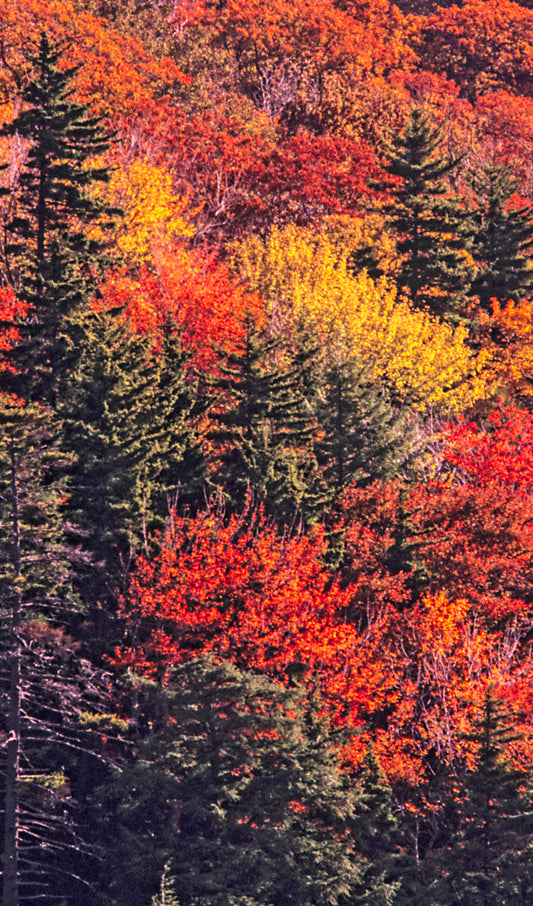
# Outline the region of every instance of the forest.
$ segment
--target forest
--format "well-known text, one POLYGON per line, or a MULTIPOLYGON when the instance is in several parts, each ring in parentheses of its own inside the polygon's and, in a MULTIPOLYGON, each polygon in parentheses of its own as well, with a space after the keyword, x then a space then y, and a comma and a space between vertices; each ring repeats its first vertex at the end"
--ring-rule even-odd
POLYGON ((533 901, 533 77, 533 1, 525 0, 111 0, 0 0, 0 778, 2 906, 530 906, 533 901))

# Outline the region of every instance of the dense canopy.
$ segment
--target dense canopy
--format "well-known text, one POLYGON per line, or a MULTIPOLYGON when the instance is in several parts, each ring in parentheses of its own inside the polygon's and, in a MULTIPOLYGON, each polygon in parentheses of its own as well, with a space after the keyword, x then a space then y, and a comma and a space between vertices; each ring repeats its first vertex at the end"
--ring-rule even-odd
POLYGON ((513 906, 533 901, 533 656, 531 645, 533 553, 533 10, 527 1, 357 0, 0 0, 0 808, 2 812, 2 906, 425 906, 513 906))

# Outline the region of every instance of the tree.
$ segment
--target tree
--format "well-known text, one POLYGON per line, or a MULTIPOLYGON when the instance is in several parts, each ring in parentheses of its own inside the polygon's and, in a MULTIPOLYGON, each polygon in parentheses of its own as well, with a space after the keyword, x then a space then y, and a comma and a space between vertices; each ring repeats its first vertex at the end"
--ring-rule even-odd
POLYGON ((28 153, 16 192, 15 214, 6 229, 13 238, 6 246, 9 270, 20 297, 29 306, 29 316, 20 323, 21 341, 12 348, 10 359, 17 369, 17 391, 34 400, 38 399, 55 404, 65 365, 65 340, 68 318, 86 302, 95 285, 95 276, 102 263, 103 242, 89 236, 87 225, 109 226, 112 209, 88 194, 91 185, 109 179, 107 168, 94 165, 91 161, 109 147, 110 136, 104 133, 98 120, 89 116, 86 107, 71 100, 73 71, 59 69, 62 49, 52 44, 43 31, 37 55, 29 59, 36 72, 22 93, 23 108, 17 117, 2 129, 4 135, 17 135, 28 143, 28 153))
POLYGON ((92 564, 82 578, 85 598, 92 603, 108 601, 114 590, 123 581, 142 529, 143 507, 143 474, 148 452, 155 440, 149 427, 152 404, 152 384, 154 369, 150 362, 145 339, 132 333, 120 312, 87 312, 78 322, 71 341, 80 351, 76 365, 69 375, 61 411, 65 448, 76 456, 70 471, 69 511, 84 534, 84 545, 91 556, 92 564))
POLYGON ((398 287, 406 293, 415 307, 428 309, 446 319, 456 321, 464 312, 464 300, 474 275, 468 251, 469 241, 465 228, 468 209, 462 201, 452 194, 446 178, 458 165, 460 160, 442 157, 443 132, 442 127, 432 125, 427 115, 420 108, 414 108, 403 133, 394 137, 390 143, 384 145, 383 169, 393 179, 375 186, 390 196, 381 209, 386 216, 386 224, 396 233, 399 264, 397 279, 398 287))
POLYGON ((530 900, 533 887, 531 864, 533 849, 533 806, 530 789, 530 777, 526 772, 511 766, 509 748, 516 738, 509 715, 489 691, 486 695, 481 713, 469 738, 477 747, 475 767, 467 772, 458 802, 458 827, 445 864, 445 887, 443 903, 455 905, 465 903, 469 906, 505 906, 513 904, 525 904, 530 900))
POLYGON ((325 725, 316 722, 304 698, 297 691, 223 662, 205 658, 186 663, 168 673, 164 687, 151 693, 152 700, 159 693, 160 706, 151 705, 151 734, 141 746, 141 758, 128 775, 127 770, 98 792, 99 819, 114 869, 114 892, 122 901, 142 905, 159 880, 164 863, 180 904, 264 904, 337 904, 349 898, 352 886, 359 877, 361 861, 352 827, 356 798, 341 770, 340 760, 325 725), (166 810, 167 820, 155 825, 146 793, 149 784, 157 795, 157 777, 166 794, 153 804, 166 810), (139 823, 132 820, 140 793, 145 802, 139 823), (161 865, 149 862, 158 846, 161 865), (147 778, 147 788, 142 786, 142 767, 147 778))
POLYGON ((102 21, 102 10, 95 9, 94 14, 84 11, 85 4, 80 0, 28 0, 14 5, 8 0, 2 0, 2 31, 5 53, 5 72, 3 82, 3 97, 12 100, 19 95, 20 86, 25 84, 28 76, 28 48, 38 46, 43 29, 53 44, 65 48, 65 64, 76 68, 74 84, 78 98, 89 105, 96 114, 112 121, 117 111, 127 118, 162 111, 161 96, 167 94, 178 86, 190 85, 191 79, 183 74, 170 58, 157 59, 137 40, 125 37, 102 21))
POLYGON ((457 442, 447 456, 464 466, 456 485, 447 473, 440 480, 402 488, 397 482, 350 489, 345 495, 344 574, 354 592, 347 616, 355 621, 371 620, 389 609, 389 635, 382 640, 384 659, 391 659, 396 680, 389 688, 401 690, 399 703, 391 692, 385 726, 399 748, 408 739, 432 778, 431 797, 449 772, 460 773, 467 754, 462 735, 470 731, 477 704, 488 682, 494 683, 503 698, 519 710, 524 734, 521 757, 528 758, 531 745, 530 709, 523 699, 533 667, 529 645, 529 580, 532 549, 530 495, 527 489, 529 450, 526 431, 516 423, 511 427, 505 424, 491 437, 480 434, 471 426, 461 448, 457 442), (523 487, 516 480, 522 472, 515 443, 523 448, 523 487), (508 466, 508 485, 498 474, 500 467, 504 475, 508 466))
POLYGON ((333 495, 337 495, 352 482, 362 484, 373 479, 395 476, 414 454, 415 442, 407 414, 395 408, 385 386, 378 384, 373 377, 370 366, 365 367, 353 359, 338 360, 327 363, 318 396, 317 413, 319 425, 324 436, 316 441, 317 458, 323 469, 323 476, 333 495))
POLYGON ((486 430, 464 420, 442 432, 446 446, 442 453, 439 477, 421 481, 408 487, 399 482, 373 483, 364 488, 353 487, 347 490, 343 503, 348 576, 354 576, 349 562, 365 569, 364 556, 368 556, 366 537, 368 532, 376 532, 381 541, 374 551, 378 551, 382 567, 393 574, 408 573, 407 583, 415 595, 444 592, 452 597, 465 598, 478 604, 485 614, 500 618, 522 612, 530 598, 529 580, 533 551, 530 438, 532 429, 530 413, 512 408, 491 412, 486 430))
POLYGON ((235 252, 236 267, 251 289, 265 299, 267 316, 277 330, 290 332, 293 325, 303 321, 315 333, 317 342, 332 360, 357 358, 363 365, 368 363, 377 384, 385 383, 395 401, 408 402, 420 410, 430 405, 461 410, 485 393, 482 356, 477 362, 467 344, 467 330, 462 326, 454 328, 429 312, 415 310, 407 300, 400 299, 388 280, 373 281, 364 272, 355 276, 351 273, 349 242, 329 235, 291 226, 281 230, 274 229, 265 242, 251 236, 239 245, 235 252))
POLYGON ((186 223, 185 214, 188 199, 178 196, 173 188, 171 174, 165 169, 139 157, 129 162, 120 151, 114 155, 114 163, 107 186, 100 194, 120 207, 123 216, 117 220, 114 230, 114 239, 120 255, 131 271, 149 263, 153 258, 155 247, 168 245, 179 238, 193 236, 194 230, 186 223))
POLYGON ((75 659, 75 646, 64 630, 65 615, 72 607, 70 580, 73 566, 83 555, 67 540, 63 514, 65 459, 59 448, 59 427, 48 410, 4 395, 1 399, 0 468, 0 568, 2 643, 0 647, 0 686, 4 724, 2 758, 4 765, 3 906, 15 906, 30 899, 33 886, 38 885, 44 898, 49 890, 60 888, 65 875, 77 874, 75 853, 83 849, 77 837, 68 780, 64 772, 65 756, 75 739, 76 709, 81 708, 84 695, 95 692, 90 669, 82 669, 75 659))
POLYGON ((218 373, 222 349, 226 352, 235 352, 241 349, 247 326, 242 316, 245 310, 258 323, 264 318, 263 304, 257 295, 249 292, 242 282, 230 276, 228 268, 213 255, 186 248, 182 245, 171 245, 157 250, 155 274, 143 268, 137 278, 114 272, 109 273, 101 289, 105 307, 112 308, 124 307, 135 329, 157 345, 167 323, 174 323, 183 348, 190 356, 187 371, 190 381, 196 375, 200 380, 200 386, 204 391, 209 376, 218 373))
POLYGON ((363 906, 391 906, 396 900, 396 896, 400 883, 398 879, 398 870, 395 865, 399 851, 400 836, 398 822, 393 810, 392 791, 380 766, 371 744, 365 756, 364 768, 356 786, 356 810, 353 825, 353 831, 359 851, 366 861, 360 878, 354 886, 351 902, 363 906))
POLYGON ((189 513, 203 507, 210 483, 202 441, 201 423, 205 416, 210 402, 208 393, 204 391, 192 365, 193 353, 184 346, 183 331, 179 329, 173 316, 169 314, 157 332, 152 350, 154 371, 151 389, 152 436, 156 438, 156 443, 149 448, 144 467, 145 497, 144 501, 145 521, 150 535, 165 528, 171 508, 178 502, 181 509, 188 508, 189 513))
POLYGON ((202 403, 186 373, 187 355, 182 351, 179 336, 170 320, 161 332, 159 350, 145 336, 134 331, 130 322, 120 309, 87 312, 71 324, 71 342, 80 352, 65 384, 65 398, 59 410, 63 421, 63 447, 76 457, 70 471, 69 514, 84 533, 84 544, 93 561, 77 582, 84 600, 91 605, 114 601, 118 590, 124 590, 131 562, 155 530, 164 526, 178 495, 182 495, 183 503, 195 504, 202 492, 203 460, 194 423, 202 403))
POLYGON ((215 43, 230 51, 237 64, 237 73, 242 91, 254 100, 274 121, 278 118, 293 133, 301 125, 310 125, 319 133, 338 131, 365 133, 360 120, 367 126, 372 117, 371 103, 366 90, 369 83, 378 94, 391 71, 412 65, 413 55, 404 38, 405 21, 394 5, 388 3, 356 4, 344 2, 297 0, 291 5, 284 0, 272 2, 268 19, 259 30, 256 23, 262 18, 259 0, 253 0, 244 8, 234 0, 228 0, 220 7, 205 7, 204 20, 213 26, 215 43))
POLYGON ((216 445, 220 465, 217 471, 217 480, 234 507, 242 508, 248 488, 257 494, 258 498, 279 522, 290 524, 300 513, 306 521, 311 519, 316 506, 318 467, 314 453, 313 436, 315 425, 312 406, 308 400, 314 389, 305 378, 312 368, 310 362, 314 350, 294 350, 253 323, 250 317, 245 317, 245 337, 239 352, 226 354, 220 362, 221 377, 213 381, 215 400, 211 414, 214 425, 209 437, 216 445))
POLYGON ((511 91, 513 95, 530 96, 533 10, 524 8, 529 5, 508 0, 467 0, 462 4, 440 5, 434 15, 416 17, 419 34, 415 40, 423 69, 442 71, 461 88, 461 93, 473 103, 478 96, 500 87, 511 91))
POLYGON ((474 215, 475 229, 473 252, 478 270, 471 287, 472 294, 478 297, 482 308, 490 313, 492 298, 504 303, 511 300, 517 302, 530 295, 533 289, 533 206, 529 204, 518 206, 512 204, 513 196, 518 192, 519 180, 513 176, 508 167, 488 165, 474 178, 474 188, 476 192, 478 207, 474 215))
MULTIPOLYGON (((316 529, 310 537, 286 530, 283 535, 257 509, 227 517, 213 506, 193 518, 174 515, 160 548, 147 557, 139 557, 121 607, 125 634, 114 654, 115 665, 161 681, 174 666, 191 657, 210 654, 292 685, 300 684, 318 694, 330 719, 341 725, 359 726, 374 717, 379 721, 391 692, 390 663, 382 656, 390 628, 386 607, 372 617, 371 625, 359 628, 347 618, 353 611, 358 588, 339 586, 323 563, 326 550, 323 531, 316 529)), ((357 735, 352 741, 354 762, 358 762, 364 754, 364 744, 357 735)))

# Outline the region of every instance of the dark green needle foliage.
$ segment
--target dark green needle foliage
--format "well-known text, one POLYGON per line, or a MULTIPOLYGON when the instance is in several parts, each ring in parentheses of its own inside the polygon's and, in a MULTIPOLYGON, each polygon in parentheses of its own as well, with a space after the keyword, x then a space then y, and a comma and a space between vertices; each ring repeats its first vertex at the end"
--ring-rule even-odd
POLYGON ((208 407, 208 398, 199 388, 197 379, 190 368, 190 353, 183 347, 180 332, 170 317, 161 328, 160 337, 152 356, 153 379, 151 409, 154 420, 153 432, 154 442, 151 446, 145 468, 145 494, 150 493, 145 502, 149 535, 165 527, 170 509, 176 506, 192 512, 205 505, 205 500, 210 488, 203 451, 199 424, 208 407))
POLYGON ((385 480, 396 477, 412 458, 416 446, 412 421, 405 410, 399 410, 394 406, 386 388, 373 378, 371 367, 360 363, 355 359, 331 362, 326 367, 317 403, 317 419, 323 434, 317 443, 317 456, 330 492, 336 496, 349 484, 355 482, 360 484, 377 479, 385 480))
POLYGON ((474 215, 475 235, 473 251, 478 269, 476 277, 471 288, 472 294, 478 297, 483 310, 492 313, 491 299, 496 299, 503 304, 510 300, 517 301, 531 295, 533 288, 533 206, 529 204, 517 206, 512 204, 513 197, 519 190, 519 181, 506 166, 486 165, 474 176, 473 183, 478 207, 474 215))
POLYGON ((464 314, 466 296, 474 275, 469 254, 470 238, 467 234, 468 209, 462 200, 452 192, 448 178, 461 161, 443 156, 442 149, 444 137, 442 127, 432 125, 429 118, 421 109, 414 108, 403 133, 394 137, 384 148, 383 170, 393 179, 374 185, 381 191, 386 193, 389 200, 380 208, 386 219, 386 225, 396 236, 399 261, 397 280, 399 289, 404 292, 416 307, 430 310, 445 319, 456 321, 464 314))
POLYGON ((350 902, 351 887, 359 880, 362 863, 351 828, 356 796, 345 781, 325 728, 309 722, 306 706, 297 694, 265 678, 240 671, 234 666, 205 659, 179 666, 168 680, 159 715, 151 707, 152 738, 129 774, 125 770, 98 794, 100 820, 107 845, 117 903, 143 906, 158 887, 164 865, 180 906, 201 903, 205 906, 329 906, 350 902))
POLYGON ((194 423, 200 401, 186 375, 187 356, 181 349, 179 337, 168 324, 158 349, 134 332, 122 309, 87 313, 70 324, 70 342, 80 350, 66 385, 65 400, 60 409, 64 424, 64 446, 76 458, 71 473, 70 512, 83 532, 85 546, 92 556, 92 565, 82 579, 80 589, 85 600, 93 604, 113 600, 118 589, 124 588, 132 558, 153 532, 164 523, 178 496, 191 505, 200 494, 203 462, 194 423))
POLYGON ((75 70, 61 69, 62 47, 54 46, 43 32, 37 54, 30 59, 35 73, 22 93, 22 109, 18 116, 2 130, 4 135, 17 135, 28 143, 27 156, 17 185, 10 190, 14 215, 8 224, 5 249, 8 271, 18 295, 30 305, 30 316, 20 324, 21 340, 10 355, 17 368, 17 390, 30 398, 55 403, 62 372, 65 367, 65 318, 82 305, 93 291, 97 275, 106 262, 101 240, 89 237, 88 226, 98 226, 100 235, 110 223, 112 209, 89 195, 90 186, 109 179, 109 170, 92 165, 91 160, 109 147, 111 137, 103 131, 100 121, 90 116, 86 107, 73 101, 71 84, 75 70))
POLYGON ((291 524, 299 515, 311 522, 318 507, 318 467, 314 450, 315 417, 306 394, 306 379, 311 352, 290 348, 280 339, 271 337, 248 319, 245 323, 245 338, 240 351, 223 355, 220 366, 221 376, 214 384, 213 429, 210 436, 219 451, 217 477, 232 506, 241 507, 249 487, 278 522, 291 524))
POLYGON ((82 556, 75 546, 67 545, 63 508, 65 489, 65 458, 58 446, 58 426, 49 410, 1 395, 0 402, 0 707, 4 744, 0 749, 0 806, 3 818, 3 906, 17 906, 30 901, 36 886, 41 890, 43 901, 56 884, 59 860, 63 868, 76 869, 69 855, 74 847, 71 801, 65 790, 68 784, 61 772, 65 751, 60 762, 51 749, 72 741, 66 726, 80 699, 79 672, 73 668, 74 654, 61 622, 74 607, 69 587, 73 566, 82 556))
POLYGON ((120 587, 142 533, 144 468, 152 448, 152 382, 155 370, 149 361, 147 343, 130 330, 120 311, 86 312, 70 330, 72 343, 80 350, 78 360, 69 377, 64 401, 60 410, 64 425, 64 447, 75 456, 70 478, 69 509, 84 535, 84 544, 92 559, 92 564, 82 580, 83 595, 94 604, 101 597, 102 603, 120 587))
POLYGON ((441 898, 437 902, 453 906, 524 906, 533 899, 533 802, 528 774, 511 766, 507 752, 508 746, 517 738, 510 717, 501 704, 489 693, 486 697, 481 715, 471 739, 479 745, 476 767, 466 774, 458 802, 457 829, 444 865, 441 898))
POLYGON ((3 587, 2 600, 8 602, 14 593, 11 589, 16 586, 16 594, 34 604, 55 598, 61 589, 65 593, 73 551, 64 544, 64 517, 61 511, 66 492, 65 474, 70 460, 59 449, 60 426, 48 409, 34 404, 26 404, 16 398, 0 395, 0 582, 3 587), (17 526, 15 537, 13 533, 15 521, 17 526))
POLYGON ((397 893, 400 888, 398 859, 400 838, 398 823, 394 813, 391 789, 371 747, 366 754, 363 774, 357 785, 356 811, 353 826, 353 832, 359 853, 364 857, 365 861, 359 882, 355 884, 350 903, 354 906, 390 906, 397 901, 397 893))

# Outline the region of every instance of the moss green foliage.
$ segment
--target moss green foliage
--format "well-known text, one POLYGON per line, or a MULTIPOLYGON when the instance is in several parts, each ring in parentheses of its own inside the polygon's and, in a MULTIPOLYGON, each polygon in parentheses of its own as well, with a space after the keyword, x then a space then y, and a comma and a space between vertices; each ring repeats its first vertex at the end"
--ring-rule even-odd
POLYGON ((215 426, 209 436, 219 449, 219 480, 233 507, 241 508, 249 488, 278 521, 291 524, 301 514, 307 522, 312 519, 317 502, 319 472, 314 447, 314 431, 316 423, 309 398, 314 399, 317 389, 306 380, 312 371, 311 359, 316 350, 290 347, 247 319, 242 347, 236 352, 221 357, 220 376, 212 385, 214 400, 212 410, 215 426))

